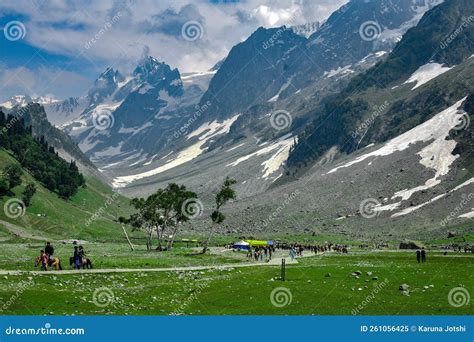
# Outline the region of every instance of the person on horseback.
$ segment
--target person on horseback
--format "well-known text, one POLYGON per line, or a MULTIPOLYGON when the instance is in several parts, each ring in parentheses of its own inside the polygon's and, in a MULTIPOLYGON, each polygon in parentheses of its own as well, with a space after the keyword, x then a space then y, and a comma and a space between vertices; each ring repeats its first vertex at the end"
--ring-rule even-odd
POLYGON ((48 256, 43 249, 42 251, 41 249, 40 254, 39 260, 41 263, 41 270, 46 271, 47 271, 48 261, 48 256))
POLYGON ((80 254, 77 246, 74 246, 74 254, 73 256, 74 268, 78 270, 79 269, 80 269, 82 262, 82 258, 80 254))
POLYGON ((82 267, 85 268, 85 264, 87 263, 86 256, 86 254, 82 245, 80 245, 78 249, 79 256, 81 263, 82 267))
POLYGON ((47 241, 44 251, 47 254, 48 258, 48 265, 51 266, 53 261, 54 248, 49 241, 48 243, 47 241))

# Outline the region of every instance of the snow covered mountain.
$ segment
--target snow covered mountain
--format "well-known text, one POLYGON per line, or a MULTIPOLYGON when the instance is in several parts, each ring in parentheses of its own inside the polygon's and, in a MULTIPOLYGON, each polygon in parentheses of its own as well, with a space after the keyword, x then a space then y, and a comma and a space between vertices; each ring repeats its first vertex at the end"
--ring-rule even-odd
POLYGON ((15 95, 8 100, 2 103, 0 103, 0 107, 2 107, 7 110, 9 110, 17 106, 24 107, 30 103, 38 103, 46 106, 55 104, 60 102, 60 101, 51 97, 40 96, 36 97, 31 97, 27 95, 15 95))
POLYGON ((98 77, 86 96, 78 98, 71 98, 45 106, 49 120, 68 134, 76 141, 83 152, 99 167, 108 167, 124 160, 129 161, 124 167, 140 160, 146 161, 162 149, 180 122, 197 111, 195 107, 216 71, 189 73, 181 75, 177 69, 173 69, 168 65, 149 56, 141 61, 130 75, 124 75, 119 71, 109 67, 98 77))
POLYGON ((410 27, 416 24, 423 13, 436 2, 428 4, 407 0, 390 0, 372 1, 354 0, 337 11, 323 23, 296 28, 259 28, 249 38, 232 48, 227 57, 207 72, 183 74, 152 57, 144 58, 129 76, 109 67, 99 76, 85 97, 68 99, 45 107, 51 121, 70 135, 89 157, 116 186, 129 193, 147 193, 170 179, 179 180, 196 187, 204 186, 210 189, 225 173, 242 178, 242 193, 248 196, 264 191, 282 176, 287 158, 297 141, 297 136, 312 119, 313 112, 324 97, 339 92, 350 79, 385 58, 400 36, 410 27), (380 30, 373 39, 364 39, 361 25, 376 22, 380 30), (288 125, 275 127, 274 113, 290 113, 288 125), (202 183, 210 175, 214 175, 206 185, 202 183), (205 176, 197 171, 206 169, 205 176))

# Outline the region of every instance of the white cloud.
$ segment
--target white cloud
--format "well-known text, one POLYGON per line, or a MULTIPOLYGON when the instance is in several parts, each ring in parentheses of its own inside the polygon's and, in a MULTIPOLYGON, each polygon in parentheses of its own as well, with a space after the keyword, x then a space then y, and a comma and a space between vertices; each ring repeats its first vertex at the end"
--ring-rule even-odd
POLYGON ((32 70, 26 67, 19 67, 8 69, 0 70, 0 101, 2 102, 17 94, 26 94, 34 97, 38 96, 65 97, 72 95, 77 96, 83 95, 84 90, 91 86, 91 81, 87 78, 77 73, 56 68, 51 68, 41 67, 36 70, 32 70))
POLYGON ((105 0, 91 2, 47 1, 34 0, 30 1, 3 0, 0 5, 0 14, 18 14, 23 17, 27 32, 25 39, 29 44, 53 53, 74 57, 81 54, 99 69, 109 65, 129 70, 134 66, 143 53, 144 49, 148 49, 151 55, 179 69, 183 72, 190 71, 207 70, 227 54, 232 47, 247 37, 259 26, 271 27, 286 24, 299 24, 324 19, 348 0, 321 0, 317 1, 301 0, 248 0, 235 3, 211 3, 205 0, 183 1, 124 0, 116 1, 105 0), (184 23, 191 20, 198 21, 204 29, 202 38, 194 41, 186 41, 181 35, 181 29, 184 23), (95 42, 86 50, 85 45, 98 37, 95 42))

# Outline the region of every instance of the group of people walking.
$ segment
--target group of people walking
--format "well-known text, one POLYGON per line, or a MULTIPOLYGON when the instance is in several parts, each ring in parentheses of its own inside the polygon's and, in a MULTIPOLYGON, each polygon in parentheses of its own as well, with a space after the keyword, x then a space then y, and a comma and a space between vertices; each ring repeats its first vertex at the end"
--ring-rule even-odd
POLYGON ((272 258, 272 256, 275 251, 275 247, 274 247, 270 245, 268 246, 264 246, 252 248, 249 249, 247 253, 247 257, 250 259, 255 259, 255 261, 270 261, 272 258))
POLYGON ((290 250, 295 249, 295 256, 303 256, 305 251, 313 252, 315 254, 326 252, 328 251, 339 250, 339 247, 344 247, 341 245, 335 245, 331 243, 322 245, 303 244, 291 243, 277 243, 276 246, 277 249, 290 250))

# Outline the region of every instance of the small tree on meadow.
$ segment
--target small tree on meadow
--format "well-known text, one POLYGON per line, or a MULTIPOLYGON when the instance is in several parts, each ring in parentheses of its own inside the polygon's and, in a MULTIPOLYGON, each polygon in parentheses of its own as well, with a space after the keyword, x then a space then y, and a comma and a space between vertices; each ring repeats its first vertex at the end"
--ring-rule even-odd
POLYGON ((152 246, 152 234, 162 222, 160 217, 156 213, 154 209, 154 205, 150 202, 150 197, 146 199, 140 198, 136 198, 132 199, 130 203, 138 212, 133 214, 127 219, 121 218, 118 220, 122 223, 125 223, 131 225, 133 230, 145 230, 146 236, 146 242, 147 250, 151 250, 152 246))
POLYGON ((31 200, 34 195, 36 192, 36 188, 34 184, 32 183, 28 183, 24 190, 22 194, 22 199, 26 207, 27 207, 31 204, 31 200))
POLYGON ((236 193, 234 189, 232 189, 232 185, 236 184, 235 180, 228 177, 226 178, 215 198, 215 210, 211 214, 211 219, 214 225, 210 228, 209 235, 206 241, 205 241, 202 253, 206 253, 207 250, 214 231, 213 226, 216 225, 220 225, 225 219, 225 215, 221 212, 221 208, 230 200, 236 198, 236 193))
POLYGON ((197 197, 194 192, 186 190, 186 187, 171 183, 164 189, 159 189, 153 194, 146 199, 140 198, 136 198, 132 199, 131 204, 138 212, 132 215, 127 219, 121 218, 120 222, 129 224, 135 229, 144 229, 146 233, 147 243, 147 249, 151 251, 152 245, 152 235, 156 232, 158 244, 156 249, 160 251, 164 249, 163 247, 165 238, 171 229, 171 237, 166 245, 166 250, 171 249, 176 234, 179 228, 180 223, 188 220, 185 210, 185 202, 190 199, 194 199, 197 197))

